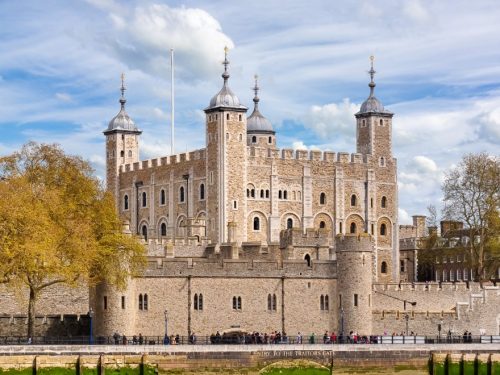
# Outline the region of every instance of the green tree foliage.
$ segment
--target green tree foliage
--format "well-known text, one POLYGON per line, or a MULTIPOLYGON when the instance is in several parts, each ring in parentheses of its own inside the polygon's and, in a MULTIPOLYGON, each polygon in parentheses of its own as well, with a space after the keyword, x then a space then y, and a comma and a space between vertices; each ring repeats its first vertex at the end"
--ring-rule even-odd
POLYGON ((460 164, 447 173, 442 187, 444 195, 444 206, 443 213, 445 218, 449 220, 455 220, 463 222, 470 241, 462 245, 467 255, 477 281, 488 279, 496 273, 499 266, 499 260, 500 248, 499 244, 500 232, 500 159, 496 156, 492 156, 485 153, 479 154, 469 154, 464 156, 460 164))
POLYGON ((27 144, 18 152, 0 159, 0 281, 14 287, 26 286, 29 290, 28 321, 28 336, 33 337, 36 302, 42 290, 55 284, 63 284, 73 287, 85 283, 90 286, 105 281, 121 288, 125 287, 127 278, 140 272, 145 264, 144 247, 134 238, 123 233, 113 198, 93 175, 93 171, 88 162, 78 157, 67 155, 56 145, 37 144, 32 142, 27 144))

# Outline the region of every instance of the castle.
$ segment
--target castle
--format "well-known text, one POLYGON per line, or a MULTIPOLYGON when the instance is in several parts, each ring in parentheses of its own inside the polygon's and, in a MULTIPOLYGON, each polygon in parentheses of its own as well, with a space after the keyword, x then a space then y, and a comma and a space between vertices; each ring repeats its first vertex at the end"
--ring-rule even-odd
MULTIPOLYGON (((124 292, 104 283, 90 290, 84 286, 77 290, 56 286, 43 292, 39 306, 39 327, 50 317, 63 321, 63 315, 84 316, 92 309, 95 335, 111 336, 116 332, 127 335, 161 336, 165 334, 204 335, 231 330, 269 332, 277 330, 291 335, 329 332, 371 334, 411 331, 434 336, 438 328, 460 334, 466 329, 474 333, 500 334, 500 291, 497 286, 463 281, 416 283, 410 268, 416 268, 415 258, 405 254, 400 260, 400 235, 403 250, 418 251, 411 239, 423 236, 425 219, 416 215, 414 226, 398 227, 397 163, 392 153, 392 114, 375 96, 373 60, 370 71, 369 94, 356 115, 356 153, 277 149, 275 129, 259 110, 259 88, 256 80, 253 112, 247 117, 247 109, 229 87, 229 63, 226 50, 222 87, 205 109, 206 144, 204 149, 143 161, 139 161, 139 139, 141 131, 126 112, 123 80, 120 110, 104 132, 106 139, 106 183, 113 195, 126 232, 139 236, 147 250, 147 267, 141 276, 129 279, 124 292)), ((0 318, 13 322, 26 311, 8 292, 0 294, 0 318)))
MULTIPOLYGON (((277 149, 275 132, 270 122, 260 112, 257 79, 255 85, 254 107, 251 115, 229 87, 229 63, 226 49, 222 87, 205 108, 206 147, 200 150, 139 162, 139 139, 141 132, 126 112, 123 81, 120 112, 111 120, 106 131, 107 188, 114 194, 120 215, 127 224, 125 230, 142 237, 148 252, 148 266, 143 276, 131 280, 125 293, 104 285, 97 288, 94 298, 97 334, 110 335, 114 333, 157 335, 164 329, 172 333, 204 335, 233 328, 250 331, 314 332, 335 331, 370 333, 389 329, 382 320, 394 313, 399 320, 399 310, 418 299, 414 283, 410 288, 414 295, 401 298, 390 294, 406 289, 400 282, 398 219, 397 163, 392 153, 392 114, 375 96, 373 58, 370 71, 369 94, 356 115, 356 154, 330 152, 277 149)), ((443 300, 429 301, 432 289, 442 291, 442 284, 425 288, 427 294, 420 303, 412 304, 412 320, 426 305, 425 314, 429 327, 418 327, 421 333, 435 331, 435 319, 445 319, 444 310, 459 313, 451 296, 445 308, 438 308, 439 316, 433 317, 433 303, 440 306, 443 300)), ((471 303, 469 285, 464 287, 462 299, 471 303)), ((497 321, 488 323, 491 331, 499 331, 497 321)), ((496 286, 491 293, 498 295, 496 286)), ((482 290, 484 300, 488 291, 482 290)))

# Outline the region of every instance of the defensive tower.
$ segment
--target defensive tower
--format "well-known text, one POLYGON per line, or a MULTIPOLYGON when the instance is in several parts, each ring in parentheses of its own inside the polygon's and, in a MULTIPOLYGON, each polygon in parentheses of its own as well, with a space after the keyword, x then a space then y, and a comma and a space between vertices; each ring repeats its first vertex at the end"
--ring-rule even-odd
POLYGON ((358 235, 350 234, 336 236, 337 274, 337 294, 339 311, 338 314, 338 326, 339 334, 347 335, 352 331, 356 332, 362 335, 370 334, 372 331, 372 311, 372 295, 371 295, 373 272, 373 253, 374 248, 373 237, 369 234, 366 233, 358 235))

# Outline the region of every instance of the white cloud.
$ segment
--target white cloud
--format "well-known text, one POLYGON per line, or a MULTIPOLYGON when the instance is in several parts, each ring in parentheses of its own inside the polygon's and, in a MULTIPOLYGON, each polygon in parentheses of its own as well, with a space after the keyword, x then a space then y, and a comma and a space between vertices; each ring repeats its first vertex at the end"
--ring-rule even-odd
POLYGON ((404 209, 400 208, 398 210, 398 220, 400 225, 411 224, 412 224, 412 219, 411 217, 404 209))
POLYGON ((169 48, 175 48, 176 74, 180 78, 196 79, 212 77, 221 71, 221 63, 223 59, 223 50, 225 46, 233 48, 235 43, 223 32, 220 24, 214 17, 207 12, 199 8, 171 7, 161 4, 153 4, 146 6, 137 6, 128 17, 127 28, 123 27, 124 23, 123 18, 115 15, 111 16, 117 32, 114 39, 108 40, 120 58, 132 66, 154 75, 168 76, 169 64, 169 48))
POLYGON ((57 92, 55 95, 56 98, 64 102, 72 102, 73 100, 70 94, 66 93, 61 93, 57 92))
POLYGON ((419 22, 428 20, 429 16, 428 12, 427 11, 419 0, 407 0, 404 2, 403 9, 403 13, 410 18, 414 20, 419 22))
POLYGON ((355 132, 355 123, 354 114, 359 111, 360 105, 353 103, 346 97, 341 103, 334 103, 326 104, 321 106, 315 105, 310 108, 309 112, 304 118, 304 123, 306 127, 313 130, 318 136, 328 139, 332 139, 339 136, 339 133, 344 136, 352 136, 355 132))

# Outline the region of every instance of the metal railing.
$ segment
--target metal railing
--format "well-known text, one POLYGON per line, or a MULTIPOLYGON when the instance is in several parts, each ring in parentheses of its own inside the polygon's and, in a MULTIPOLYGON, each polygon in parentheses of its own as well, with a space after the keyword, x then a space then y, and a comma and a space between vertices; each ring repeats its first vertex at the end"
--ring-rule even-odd
POLYGON ((171 336, 167 338, 163 336, 135 336, 131 337, 116 335, 111 337, 97 336, 92 337, 84 336, 67 337, 63 336, 37 336, 29 339, 25 336, 0 336, 0 345, 130 345, 221 345, 225 344, 244 345, 250 345, 255 344, 266 345, 313 344, 351 344, 355 345, 370 344, 423 344, 490 343, 500 344, 500 335, 494 335, 468 336, 464 335, 408 336, 387 335, 381 336, 326 336, 322 335, 273 337, 268 335, 233 335, 189 336, 171 336))

